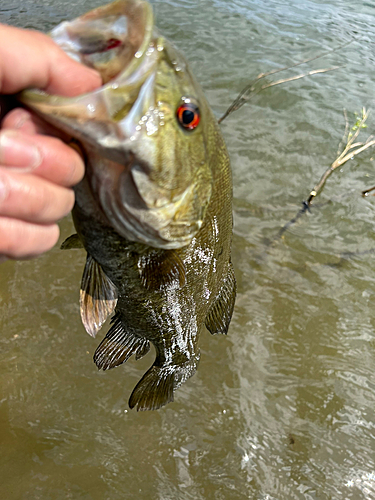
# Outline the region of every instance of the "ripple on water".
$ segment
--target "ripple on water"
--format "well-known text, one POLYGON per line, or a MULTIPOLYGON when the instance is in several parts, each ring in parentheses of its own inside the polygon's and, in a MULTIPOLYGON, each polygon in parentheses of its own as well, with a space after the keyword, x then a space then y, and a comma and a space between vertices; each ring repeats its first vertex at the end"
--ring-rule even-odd
MULTIPOLYGON (((374 331, 375 323, 374 198, 361 199, 360 191, 374 184, 372 154, 363 154, 334 173, 310 211, 279 238, 279 230, 295 216, 305 198, 334 158, 345 126, 341 108, 346 107, 350 117, 363 106, 373 107, 375 71, 372 41, 374 6, 367 1, 324 0, 254 0, 214 1, 160 0, 153 2, 160 30, 185 52, 218 117, 246 84, 258 75, 316 55, 358 36, 362 40, 309 65, 309 69, 346 65, 344 69, 264 90, 221 125, 231 157, 234 183, 234 221, 233 256, 238 282, 238 297, 228 337, 201 335, 201 362, 197 374, 177 391, 175 403, 156 413, 137 413, 128 410, 127 400, 136 382, 153 361, 153 354, 106 373, 98 372, 91 360, 97 342, 85 334, 78 315, 78 293, 84 257, 81 251, 61 252, 56 249, 36 261, 1 264, 0 297, 0 424, 2 435, 0 451, 1 498, 47 498, 102 499, 125 498, 175 500, 237 500, 374 499, 374 331)), ((101 4, 104 0, 86 1, 50 0, 11 2, 4 0, 0 7, 0 21, 47 31, 58 22, 101 4)), ((61 222, 62 240, 73 232, 70 219, 61 222)), ((298 74, 301 68, 289 72, 284 77, 298 74)), ((369 131, 374 128, 370 114, 369 131)))

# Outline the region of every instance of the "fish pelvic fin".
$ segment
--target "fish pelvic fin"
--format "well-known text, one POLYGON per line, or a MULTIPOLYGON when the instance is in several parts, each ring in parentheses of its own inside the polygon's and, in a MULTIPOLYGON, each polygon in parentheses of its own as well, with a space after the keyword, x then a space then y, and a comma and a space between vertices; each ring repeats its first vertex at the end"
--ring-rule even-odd
POLYGON ((176 373, 175 367, 172 366, 160 367, 154 365, 149 369, 138 383, 132 393, 129 400, 129 407, 131 408, 137 407, 137 411, 156 410, 174 400, 175 377, 176 373))
POLYGON ((139 275, 142 283, 147 290, 153 291, 162 289, 171 284, 174 280, 178 280, 180 286, 185 285, 186 275, 186 270, 183 262, 177 251, 173 250, 163 250, 161 251, 152 251, 139 257, 138 264, 139 275))
POLYGON ((60 247, 61 250, 76 249, 80 249, 84 248, 83 244, 78 235, 78 234, 75 233, 64 240, 60 247))
POLYGON ((86 330, 91 336, 95 337, 97 333, 109 315, 112 314, 117 302, 117 289, 110 279, 106 275, 99 264, 87 253, 87 257, 81 283, 80 296, 80 313, 83 324, 86 330))
POLYGON ((120 365, 125 362, 134 354, 137 360, 147 354, 150 349, 150 345, 148 340, 137 336, 130 332, 126 331, 121 321, 120 316, 116 313, 112 320, 112 326, 96 350, 93 358, 95 363, 99 369, 106 370, 113 368, 120 365))
POLYGON ((236 280, 233 266, 231 262, 229 264, 229 270, 222 287, 217 298, 211 307, 208 313, 204 324, 211 334, 227 334, 233 312, 236 294, 236 280))

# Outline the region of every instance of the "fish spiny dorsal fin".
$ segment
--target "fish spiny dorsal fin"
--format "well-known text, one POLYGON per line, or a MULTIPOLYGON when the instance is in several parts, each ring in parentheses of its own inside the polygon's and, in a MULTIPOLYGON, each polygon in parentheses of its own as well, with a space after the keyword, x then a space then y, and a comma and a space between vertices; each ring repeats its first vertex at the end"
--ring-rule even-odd
POLYGON ((151 291, 160 290, 164 288, 176 280, 178 280, 179 286, 185 285, 186 275, 185 265, 176 250, 159 250, 157 251, 152 251, 139 257, 138 266, 141 281, 145 288, 151 291))
POLYGON ((211 334, 227 334, 234 307, 236 292, 236 281, 232 263, 230 263, 227 277, 225 279, 224 283, 216 300, 211 307, 208 313, 204 324, 211 334))
POLYGON ((91 336, 95 337, 97 333, 109 315, 112 314, 117 302, 117 289, 110 279, 106 276, 100 265, 87 253, 87 257, 81 283, 80 298, 80 308, 81 318, 86 330, 91 336))
POLYGON ((80 249, 84 248, 84 247, 78 235, 76 233, 70 236, 61 244, 60 249, 64 250, 71 249, 80 249))
POLYGON ((112 319, 112 326, 96 350, 94 356, 94 361, 99 369, 107 370, 115 367, 125 362, 134 354, 136 355, 136 359, 139 359, 149 352, 150 347, 149 340, 141 338, 130 332, 126 331, 121 321, 120 317, 117 312, 112 319))
POLYGON ((166 366, 161 368, 154 365, 149 369, 138 383, 132 393, 129 400, 129 407, 131 408, 137 407, 137 411, 156 410, 174 400, 175 371, 175 367, 166 366))

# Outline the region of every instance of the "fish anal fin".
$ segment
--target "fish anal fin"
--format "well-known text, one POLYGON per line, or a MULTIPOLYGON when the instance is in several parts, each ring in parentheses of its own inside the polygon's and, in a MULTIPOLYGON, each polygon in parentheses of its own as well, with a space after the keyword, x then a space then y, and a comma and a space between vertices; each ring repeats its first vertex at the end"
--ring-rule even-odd
POLYGON ((139 257, 138 266, 141 281, 145 288, 151 291, 160 290, 164 288, 177 279, 179 284, 181 286, 185 285, 186 275, 186 270, 183 262, 176 250, 163 250, 161 251, 152 251, 139 257))
POLYGON ((124 327, 118 314, 116 314, 112 320, 112 326, 96 350, 94 356, 94 361, 99 369, 106 370, 116 367, 127 361, 134 353, 138 360, 149 352, 150 348, 150 345, 147 339, 139 337, 134 334, 127 331, 124 327))
POLYGON ((80 299, 80 311, 83 324, 86 330, 91 336, 95 337, 97 333, 109 315, 112 314, 117 302, 117 289, 110 279, 106 276, 100 265, 88 254, 81 282, 80 299))
POLYGON ((135 359, 138 360, 145 356, 150 350, 150 343, 146 340, 144 340, 143 346, 140 346, 135 354, 135 359))
POLYGON ((171 367, 159 367, 154 365, 149 369, 138 383, 132 393, 129 400, 129 407, 132 408, 137 407, 137 411, 156 410, 174 400, 175 378, 175 368, 171 367))
POLYGON ((211 307, 208 313, 204 324, 211 334, 227 334, 234 307, 236 292, 236 281, 232 263, 229 263, 229 270, 222 287, 216 300, 211 307))
POLYGON ((60 247, 61 250, 77 249, 81 249, 84 248, 83 244, 78 235, 78 234, 75 233, 64 240, 60 247))

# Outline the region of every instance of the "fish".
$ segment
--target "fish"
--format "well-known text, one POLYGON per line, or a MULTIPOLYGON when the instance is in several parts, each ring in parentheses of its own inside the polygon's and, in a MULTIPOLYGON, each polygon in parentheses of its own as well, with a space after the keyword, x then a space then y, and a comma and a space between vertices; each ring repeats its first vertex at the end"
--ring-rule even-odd
POLYGON ((196 372, 200 357, 199 338, 206 329, 212 334, 227 334, 235 303, 236 280, 231 257, 232 227, 232 177, 228 151, 216 119, 184 56, 155 28, 152 8, 148 2, 141 0, 120 0, 93 10, 73 20, 60 23, 49 35, 69 56, 98 71, 103 79, 103 86, 79 97, 61 97, 32 89, 24 91, 18 97, 22 103, 64 134, 65 140, 83 156, 86 168, 85 178, 75 187, 75 204, 71 214, 77 232, 62 244, 62 249, 83 248, 87 254, 80 290, 80 313, 85 330, 94 338, 111 314, 111 326, 94 353, 94 361, 99 369, 108 370, 123 364, 133 355, 138 360, 149 352, 151 343, 155 348, 155 361, 131 392, 129 407, 142 411, 158 409, 173 401, 175 391, 196 372))

